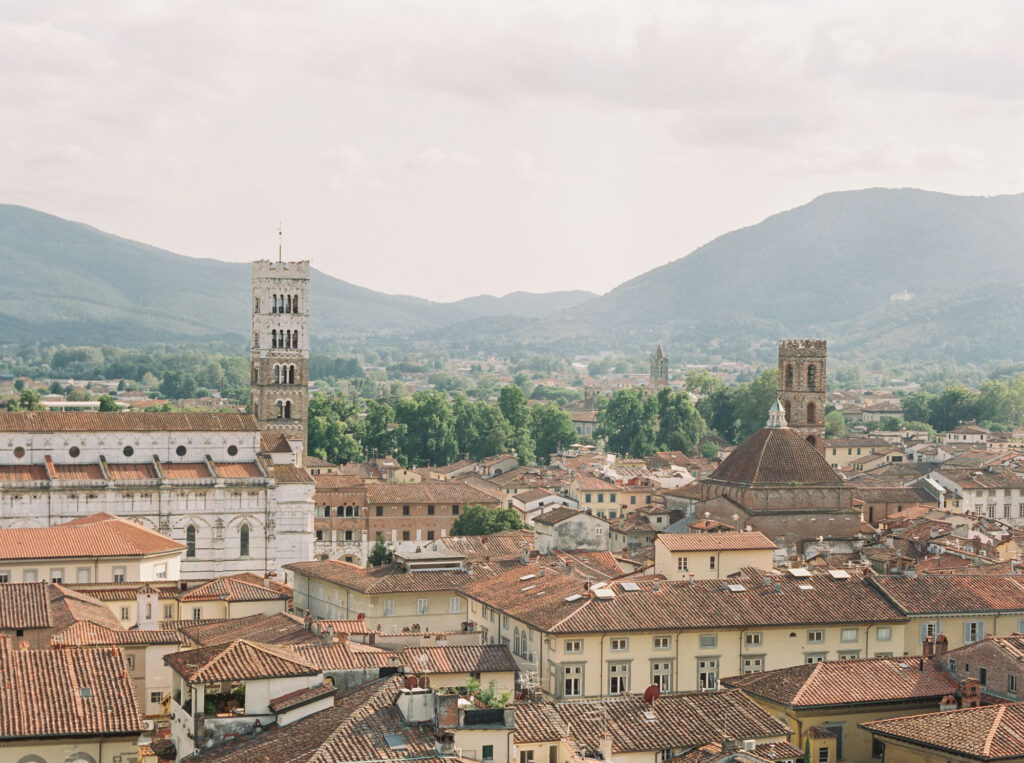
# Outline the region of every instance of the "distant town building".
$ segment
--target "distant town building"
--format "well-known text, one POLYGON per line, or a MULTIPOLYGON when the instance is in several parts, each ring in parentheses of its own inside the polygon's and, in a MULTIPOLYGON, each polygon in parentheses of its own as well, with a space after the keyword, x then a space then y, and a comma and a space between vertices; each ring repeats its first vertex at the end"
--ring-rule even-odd
POLYGON ((650 360, 650 386, 655 390, 668 385, 668 358, 664 351, 661 343, 659 343, 650 360))

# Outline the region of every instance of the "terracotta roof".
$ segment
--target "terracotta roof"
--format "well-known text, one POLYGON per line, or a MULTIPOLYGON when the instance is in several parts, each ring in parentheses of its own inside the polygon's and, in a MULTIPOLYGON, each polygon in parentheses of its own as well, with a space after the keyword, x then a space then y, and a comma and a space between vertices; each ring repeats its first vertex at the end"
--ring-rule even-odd
POLYGON ((264 586, 250 583, 230 577, 216 579, 195 587, 181 594, 177 597, 179 601, 187 602, 221 600, 228 601, 255 601, 288 600, 289 595, 264 586))
POLYGON ((544 488, 539 487, 516 493, 514 499, 518 502, 525 503, 553 496, 557 496, 557 494, 544 488))
POLYGON ((570 520, 576 518, 586 518, 598 520, 607 523, 606 519, 598 517, 581 510, 560 506, 532 518, 532 523, 548 526, 553 526, 563 521, 570 520))
POLYGON ((271 711, 275 713, 280 713, 292 708, 298 707, 326 696, 336 694, 336 686, 325 684, 321 684, 309 688, 297 690, 269 700, 268 705, 271 711))
POLYGON ((447 535, 438 540, 447 549, 464 555, 471 559, 488 556, 495 559, 506 558, 517 558, 523 549, 533 550, 533 533, 525 530, 511 530, 487 536, 457 536, 447 535))
POLYGON ((201 479, 202 480, 209 480, 214 479, 214 476, 205 462, 174 463, 170 462, 161 463, 160 468, 165 479, 169 481, 180 481, 201 479))
POLYGON ((949 613, 1024 611, 1024 585, 1017 576, 987 575, 983 576, 927 575, 916 577, 894 576, 877 576, 870 578, 870 583, 902 611, 909 615, 949 613))
POLYGON ((272 615, 258 614, 215 622, 193 624, 185 623, 180 626, 179 630, 192 641, 200 646, 216 645, 244 638, 254 642, 269 644, 287 644, 318 640, 320 636, 305 630, 302 619, 289 613, 281 612, 272 615))
POLYGON ((621 581, 608 584, 615 597, 602 599, 585 592, 582 580, 549 570, 541 578, 541 569, 533 564, 464 586, 464 593, 488 606, 511 615, 541 630, 561 633, 646 630, 735 628, 778 625, 903 622, 906 618, 878 592, 859 578, 836 580, 824 573, 798 579, 783 575, 766 587, 762 577, 738 577, 725 580, 672 581, 638 580, 627 581, 638 590, 625 590, 621 581), (728 590, 727 585, 742 585, 744 590, 728 590), (536 576, 522 581, 521 577, 527 574, 536 576))
POLYGON ((286 484, 314 484, 313 478, 308 472, 301 468, 291 465, 273 465, 272 476, 276 482, 286 484))
POLYGON ((263 478, 263 475, 259 468, 258 464, 254 462, 214 462, 213 466, 219 477, 226 479, 244 479, 263 478))
POLYGON ((2 412, 0 416, 0 431, 7 432, 136 432, 193 431, 201 432, 218 431, 258 432, 258 423, 253 415, 229 413, 167 413, 145 412, 2 412))
POLYGON ((988 636, 981 642, 976 642, 966 645, 954 650, 950 650, 947 654, 952 655, 965 650, 976 650, 976 644, 983 644, 996 647, 1005 652, 1011 657, 1017 661, 1024 662, 1024 634, 1019 633, 1015 633, 1008 636, 988 636))
POLYGON ((363 488, 363 479, 359 477, 339 474, 317 474, 312 476, 317 490, 330 490, 350 488, 363 488))
POLYGON ((407 647, 401 654, 402 662, 418 672, 430 673, 514 672, 519 668, 507 645, 480 644, 478 645, 422 647, 407 647))
POLYGON ((48 481, 49 479, 45 466, 41 465, 0 465, 0 482, 15 482, 48 481))
POLYGON ((132 680, 122 650, 116 649, 12 650, 0 644, 0 673, 5 677, 0 683, 0 739, 11 740, 28 737, 68 737, 102 735, 137 735, 142 727, 132 680))
POLYGON ((69 646, 97 646, 145 644, 181 644, 187 640, 180 632, 169 630, 134 630, 116 629, 85 621, 77 621, 69 627, 51 637, 51 644, 69 646))
POLYGON ((337 465, 327 460, 308 454, 303 454, 303 464, 306 469, 312 467, 317 468, 337 468, 337 465))
POLYGON ((854 494, 855 499, 868 503, 893 503, 904 504, 937 503, 937 499, 932 496, 923 487, 859 487, 854 483, 856 488, 854 494))
POLYGON ((741 689, 748 694, 793 707, 813 707, 902 701, 936 698, 955 693, 959 685, 957 680, 947 675, 934 660, 908 657, 885 657, 879 658, 815 663, 721 679, 724 686, 741 689))
POLYGON ((474 563, 473 574, 461 570, 443 571, 421 571, 405 572, 398 562, 374 568, 364 568, 350 563, 334 560, 324 561, 300 562, 283 565, 286 570, 333 583, 368 594, 396 593, 401 592, 459 590, 469 582, 476 580, 481 576, 506 569, 498 566, 501 562, 474 563))
POLYGON ((299 658, 318 669, 327 671, 386 667, 392 664, 401 664, 395 652, 368 645, 345 641, 326 645, 319 641, 305 644, 294 644, 289 647, 299 658))
POLYGON ((365 619, 343 620, 336 620, 325 619, 316 621, 316 627, 323 629, 329 627, 337 634, 340 633, 357 634, 369 632, 367 628, 365 619))
POLYGON ((671 551, 743 550, 773 550, 777 547, 769 538, 760 532, 719 532, 713 533, 678 534, 659 534, 656 539, 671 551))
POLYGON ((663 694, 649 706, 640 696, 632 695, 600 699, 553 702, 524 702, 515 704, 515 744, 557 742, 564 738, 567 727, 571 728, 574 739, 588 751, 599 751, 601 735, 607 730, 611 732, 613 754, 620 754, 697 746, 721 740, 722 728, 728 728, 730 734, 743 739, 762 739, 788 736, 789 729, 737 690, 663 694), (645 713, 654 713, 653 721, 645 713))
POLYGON ((52 464, 53 472, 53 478, 64 481, 103 481, 105 478, 99 464, 83 464, 52 464))
POLYGON ((1005 758, 1019 759, 1024 749, 1024 703, 1011 703, 894 718, 858 724, 863 728, 883 738, 888 737, 906 741, 976 760, 997 760, 1005 758))
POLYGON ((107 462, 107 470, 111 479, 117 481, 132 481, 155 480, 159 478, 152 463, 111 463, 107 462))
POLYGON ((32 583, 14 583, 0 584, 0 629, 7 630, 41 628, 51 627, 46 582, 34 582, 32 583))
POLYGON ((79 522, 38 528, 15 528, 0 530, 0 560, 101 557, 143 556, 182 550, 185 546, 135 522, 106 515, 101 521, 84 523, 79 522))
POLYGON ((580 474, 575 477, 574 481, 577 483, 578 489, 586 491, 610 491, 617 492, 620 490, 619 486, 594 476, 584 474, 580 474))
POLYGON ((711 475, 712 480, 754 485, 825 484, 842 484, 843 480, 831 467, 825 457, 793 430, 788 428, 764 427, 736 447, 711 475))
POLYGON ((316 675, 318 670, 293 652, 282 647, 254 643, 244 640, 239 640, 228 643, 170 654, 164 657, 165 663, 190 683, 209 683, 213 682, 316 675))
POLYGON ((370 484, 366 486, 368 504, 412 504, 416 503, 437 504, 482 504, 489 505, 494 503, 494 498, 470 485, 460 482, 425 482, 416 484, 370 484))
POLYGON ((983 470, 940 468, 938 474, 956 483, 963 489, 973 489, 1024 488, 1024 478, 1009 469, 999 469, 991 471, 983 470))

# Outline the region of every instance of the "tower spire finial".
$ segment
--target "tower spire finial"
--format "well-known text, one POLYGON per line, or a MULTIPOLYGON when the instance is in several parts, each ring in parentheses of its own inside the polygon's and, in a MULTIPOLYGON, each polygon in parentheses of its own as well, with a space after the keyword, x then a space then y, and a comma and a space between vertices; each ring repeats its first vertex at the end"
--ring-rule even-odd
POLYGON ((279 253, 278 262, 280 263, 282 260, 282 239, 283 235, 281 222, 279 220, 279 227, 278 231, 279 237, 279 253))

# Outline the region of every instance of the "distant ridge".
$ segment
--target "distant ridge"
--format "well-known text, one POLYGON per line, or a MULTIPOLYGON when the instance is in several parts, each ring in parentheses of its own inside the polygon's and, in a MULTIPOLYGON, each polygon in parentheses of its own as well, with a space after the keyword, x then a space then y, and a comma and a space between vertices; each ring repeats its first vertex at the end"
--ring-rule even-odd
MULTIPOLYGON (((92 227, 20 206, 0 204, 0 261, 4 265, 0 284, 0 343, 33 341, 130 346, 149 343, 221 340, 244 342, 248 333, 249 264, 187 257, 108 234, 92 227)), ((388 295, 354 285, 313 270, 311 287, 316 306, 312 329, 314 336, 335 338, 437 328, 483 316, 510 315, 545 315, 593 297, 589 292, 561 292, 550 294, 515 293, 502 298, 477 297, 446 305, 412 297, 388 295)))

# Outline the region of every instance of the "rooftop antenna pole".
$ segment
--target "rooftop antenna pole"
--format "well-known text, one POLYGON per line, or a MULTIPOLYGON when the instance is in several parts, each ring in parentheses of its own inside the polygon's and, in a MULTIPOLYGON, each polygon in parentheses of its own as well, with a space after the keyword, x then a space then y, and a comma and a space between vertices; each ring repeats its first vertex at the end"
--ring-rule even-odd
POLYGON ((282 262, 282 236, 283 236, 281 223, 279 220, 279 228, 278 232, 279 236, 279 252, 278 263, 282 262))

